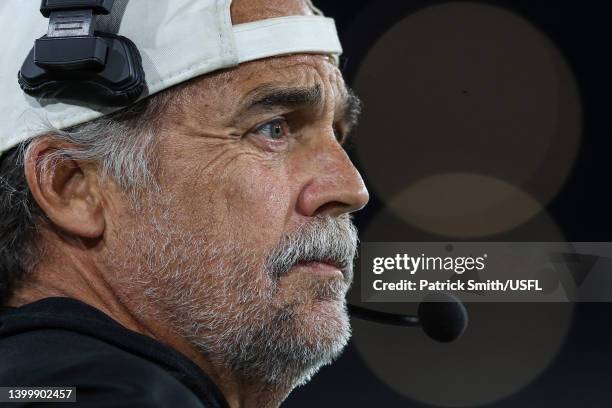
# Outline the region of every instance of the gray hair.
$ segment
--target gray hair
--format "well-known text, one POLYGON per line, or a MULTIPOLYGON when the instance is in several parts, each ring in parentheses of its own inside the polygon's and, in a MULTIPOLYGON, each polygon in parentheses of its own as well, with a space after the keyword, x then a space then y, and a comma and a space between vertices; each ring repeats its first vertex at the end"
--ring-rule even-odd
POLYGON ((160 113, 164 111, 173 92, 165 91, 120 111, 83 124, 62 130, 47 126, 43 135, 22 143, 0 156, 0 305, 5 304, 39 262, 42 255, 38 232, 40 227, 49 221, 32 196, 25 177, 24 164, 30 149, 40 137, 50 137, 63 142, 68 146, 54 152, 37 165, 42 168, 66 158, 81 161, 93 162, 99 164, 99 174, 102 179, 111 179, 124 191, 133 203, 137 192, 156 187, 155 179, 156 157, 160 113))

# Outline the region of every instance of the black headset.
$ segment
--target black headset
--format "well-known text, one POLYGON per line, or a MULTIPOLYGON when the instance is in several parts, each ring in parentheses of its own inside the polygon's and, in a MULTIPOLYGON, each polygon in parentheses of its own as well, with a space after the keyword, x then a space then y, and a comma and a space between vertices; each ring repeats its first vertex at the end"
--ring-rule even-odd
POLYGON ((419 305, 416 315, 410 315, 391 313, 374 310, 358 306, 352 304, 348 304, 348 309, 353 317, 384 324, 408 327, 421 327, 426 334, 431 338, 440 342, 451 342, 459 338, 464 332, 468 323, 468 314, 462 302, 452 295, 439 292, 428 294, 419 305))

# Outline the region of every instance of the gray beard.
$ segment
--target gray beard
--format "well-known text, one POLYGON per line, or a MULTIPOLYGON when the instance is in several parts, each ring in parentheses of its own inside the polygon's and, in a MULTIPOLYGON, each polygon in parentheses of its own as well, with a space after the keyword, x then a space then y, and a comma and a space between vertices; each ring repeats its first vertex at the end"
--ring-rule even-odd
POLYGON ((146 313, 154 313, 172 325, 179 335, 186 339, 214 365, 241 379, 280 389, 289 389, 307 382, 323 366, 332 362, 342 352, 350 337, 350 326, 346 310, 345 296, 352 279, 352 271, 357 242, 357 233, 348 215, 339 218, 319 217, 283 239, 267 256, 257 254, 235 237, 213 235, 208 231, 184 231, 166 215, 142 219, 124 241, 131 259, 113 267, 124 268, 126 277, 125 287, 144 294, 146 313), (343 271, 345 280, 313 282, 291 297, 291 301, 280 304, 274 301, 280 279, 299 261, 323 260, 337 264, 343 271), (322 314, 308 309, 313 300, 326 302, 322 314))

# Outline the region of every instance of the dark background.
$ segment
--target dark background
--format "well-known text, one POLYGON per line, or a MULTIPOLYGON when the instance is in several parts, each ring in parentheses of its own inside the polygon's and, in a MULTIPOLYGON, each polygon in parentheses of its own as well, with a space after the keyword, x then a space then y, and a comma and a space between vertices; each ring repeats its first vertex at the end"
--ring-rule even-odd
MULTIPOLYGON (((583 1, 522 0, 513 1, 479 2, 509 9, 525 18, 552 40, 565 59, 573 73, 580 95, 582 114, 582 124, 580 145, 571 171, 558 193, 546 205, 546 210, 568 241, 612 241, 612 216, 608 213, 612 203, 612 189, 608 180, 611 175, 609 153, 611 147, 610 100, 612 93, 612 59, 610 50, 612 6, 609 2, 583 1)), ((575 304, 571 326, 558 354, 541 373, 511 395, 483 406, 490 407, 612 407, 612 377, 609 366, 612 356, 611 305, 606 303, 592 304, 575 304)), ((320 371, 309 384, 294 391, 284 405, 291 408, 319 406, 324 407, 423 407, 436 406, 417 402, 396 391, 373 373, 352 341, 338 361, 320 371)), ((446 2, 437 1, 389 0, 371 0, 333 1, 317 0, 316 4, 329 16, 335 18, 345 50, 343 68, 347 82, 351 84, 365 55, 380 36, 402 18, 425 7, 446 2)), ((367 208, 355 217, 359 229, 366 228, 384 208, 383 200, 371 189, 371 201, 367 208)), ((407 377, 420 375, 406 359, 398 358, 397 362, 407 377)), ((363 170, 353 148, 349 148, 349 153, 362 172, 368 185, 368 172, 363 170)), ((524 241, 538 241, 541 237, 527 233, 520 236, 524 241)), ((483 344, 497 340, 484 336, 478 340, 483 344)), ((445 383, 435 384, 441 394, 445 392, 445 383)), ((498 373, 491 371, 489 380, 495 383, 498 373)), ((392 241, 404 236, 394 233, 387 240, 392 241)), ((415 78, 398 78, 399 81, 419 80, 415 78)), ((406 350, 409 354, 418 356, 418 351, 406 350)), ((522 330, 517 317, 516 331, 522 330)), ((505 353, 501 346, 498 353, 505 353)))

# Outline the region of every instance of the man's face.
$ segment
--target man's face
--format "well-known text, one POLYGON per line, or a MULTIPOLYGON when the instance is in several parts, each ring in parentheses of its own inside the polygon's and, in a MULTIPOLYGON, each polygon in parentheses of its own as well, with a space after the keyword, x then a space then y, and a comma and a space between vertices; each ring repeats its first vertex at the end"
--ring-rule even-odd
POLYGON ((351 280, 356 235, 348 214, 363 207, 368 199, 367 190, 341 144, 353 121, 354 107, 337 67, 324 55, 294 55, 247 63, 235 69, 198 79, 185 86, 164 116, 160 143, 158 181, 160 191, 143 200, 140 210, 127 211, 113 227, 116 239, 109 246, 109 264, 115 270, 124 270, 126 287, 143 292, 151 309, 171 318, 171 324, 214 363, 245 377, 259 377, 271 382, 303 382, 322 364, 329 362, 345 345, 350 331, 345 308, 345 295, 351 280))

